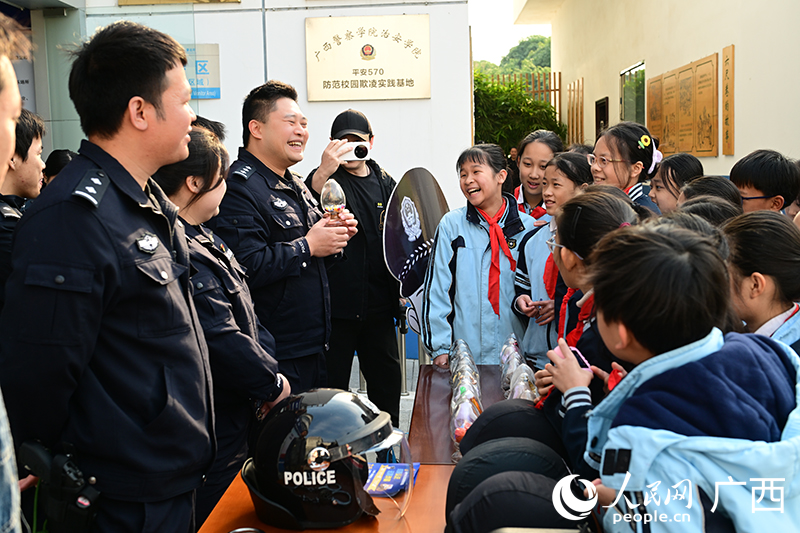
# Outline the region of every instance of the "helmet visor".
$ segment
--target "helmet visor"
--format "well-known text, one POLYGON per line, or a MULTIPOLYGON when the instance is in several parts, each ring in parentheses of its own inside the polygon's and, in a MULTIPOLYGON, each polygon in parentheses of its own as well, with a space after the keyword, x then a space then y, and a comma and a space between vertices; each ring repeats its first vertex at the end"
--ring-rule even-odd
POLYGON ((395 428, 392 433, 384 440, 363 453, 369 464, 369 475, 364 490, 373 497, 374 502, 385 518, 397 520, 401 519, 406 511, 410 502, 414 485, 414 481, 420 465, 412 462, 411 453, 406 434, 395 428))

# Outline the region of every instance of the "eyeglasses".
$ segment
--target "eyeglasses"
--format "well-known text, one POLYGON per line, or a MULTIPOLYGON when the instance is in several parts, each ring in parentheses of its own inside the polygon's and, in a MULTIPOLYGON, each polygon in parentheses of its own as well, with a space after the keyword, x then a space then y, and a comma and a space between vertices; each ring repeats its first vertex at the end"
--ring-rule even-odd
POLYGON ((546 241, 546 243, 551 253, 554 253, 555 248, 562 248, 570 251, 581 260, 585 259, 578 253, 568 249, 566 246, 559 244, 555 242, 555 236, 552 237, 546 241))
POLYGON ((749 200, 766 199, 772 198, 776 195, 770 195, 768 196, 752 196, 748 197, 744 196, 741 196, 742 204, 745 200, 749 200))
POLYGON ((627 162, 623 159, 610 159, 603 157, 597 157, 593 154, 586 154, 587 160, 591 167, 596 163, 600 168, 604 168, 611 162, 627 162))

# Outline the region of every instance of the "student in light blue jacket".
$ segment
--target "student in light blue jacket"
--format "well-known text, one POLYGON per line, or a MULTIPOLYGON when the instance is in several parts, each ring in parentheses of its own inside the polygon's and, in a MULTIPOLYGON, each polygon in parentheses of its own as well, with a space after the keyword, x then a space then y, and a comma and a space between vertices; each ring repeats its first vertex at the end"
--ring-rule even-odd
MULTIPOLYGON (((709 240, 681 228, 667 233, 644 227, 620 229, 601 240, 594 253, 593 281, 599 330, 606 345, 618 358, 637 365, 589 415, 586 461, 595 464, 602 476, 595 483, 606 532, 789 531, 800 519, 800 412, 798 408, 800 359, 787 345, 762 336, 722 332, 729 306, 728 275, 723 261, 709 240), (753 509, 773 509, 762 513, 753 509)), ((554 382, 563 384, 583 372, 570 354, 550 367, 554 382)), ((565 395, 574 395, 581 387, 570 388, 565 395)))
POLYGON ((425 278, 422 317, 422 336, 425 345, 432 355, 434 364, 447 369, 449 348, 455 339, 463 339, 468 343, 477 364, 498 364, 502 345, 511 332, 521 339, 526 328, 510 308, 514 297, 514 275, 521 238, 535 226, 531 217, 518 211, 513 197, 502 195, 502 185, 506 178, 505 159, 499 145, 481 144, 466 150, 459 157, 456 167, 460 175, 460 187, 467 200, 467 206, 447 213, 438 226, 433 251, 425 278))

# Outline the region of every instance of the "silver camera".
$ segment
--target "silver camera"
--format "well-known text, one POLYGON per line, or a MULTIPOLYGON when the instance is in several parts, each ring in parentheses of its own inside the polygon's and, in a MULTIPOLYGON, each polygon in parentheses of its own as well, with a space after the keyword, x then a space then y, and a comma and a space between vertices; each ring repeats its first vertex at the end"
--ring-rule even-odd
POLYGON ((345 161, 370 160, 370 147, 368 142, 348 142, 343 146, 350 150, 341 156, 341 160, 345 161))

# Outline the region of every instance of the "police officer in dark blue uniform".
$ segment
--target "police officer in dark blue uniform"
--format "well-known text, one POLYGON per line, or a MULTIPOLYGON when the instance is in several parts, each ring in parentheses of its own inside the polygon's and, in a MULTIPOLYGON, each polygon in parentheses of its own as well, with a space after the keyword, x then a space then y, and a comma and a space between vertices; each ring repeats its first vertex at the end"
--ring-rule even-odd
POLYGON ((208 226, 231 247, 248 272, 248 282, 259 319, 275 337, 280 372, 289 380, 293 393, 299 393, 325 384, 325 364, 324 351, 330 335, 330 308, 328 283, 324 258, 340 253, 355 232, 355 222, 351 214, 344 225, 329 225, 300 177, 289 171, 289 167, 302 160, 308 136, 307 121, 297 103, 297 91, 289 85, 275 80, 251 90, 244 103, 242 115, 244 148, 240 149, 238 158, 232 165, 226 194, 220 206, 220 214, 209 221, 208 226))
POLYGON ((89 140, 81 142, 80 154, 31 206, 17 226, 7 298, 25 305, 6 306, 0 319, 0 379, 16 444, 36 439, 55 452, 69 452, 87 481, 101 493, 92 531, 184 533, 191 527, 193 495, 214 457, 212 394, 207 351, 190 293, 188 252, 183 229, 177 223, 177 211, 150 176, 161 166, 186 158, 193 112, 189 106, 191 91, 183 69, 187 61, 184 49, 171 37, 135 23, 122 21, 102 29, 77 50, 69 81, 70 94, 89 140))
POLYGON ((14 153, 8 164, 6 179, 0 185, 0 312, 5 302, 5 284, 11 269, 11 247, 13 231, 25 209, 26 201, 38 197, 42 184, 44 163, 41 158, 42 148, 42 138, 45 133, 44 121, 37 115, 23 108, 15 128, 16 140, 14 153))
POLYGON ((219 203, 225 193, 228 155, 224 146, 214 134, 203 128, 194 128, 190 135, 189 156, 186 160, 162 167, 154 178, 179 210, 180 222, 184 225, 193 273, 191 279, 194 301, 208 346, 214 385, 215 430, 218 447, 217 457, 206 482, 197 492, 195 516, 198 528, 203 523, 244 464, 247 454, 247 436, 250 423, 255 420, 254 413, 261 417, 275 404, 290 394, 290 385, 277 371, 277 363, 271 354, 275 353, 274 337, 257 320, 243 269, 225 243, 201 225, 218 212, 219 203))

